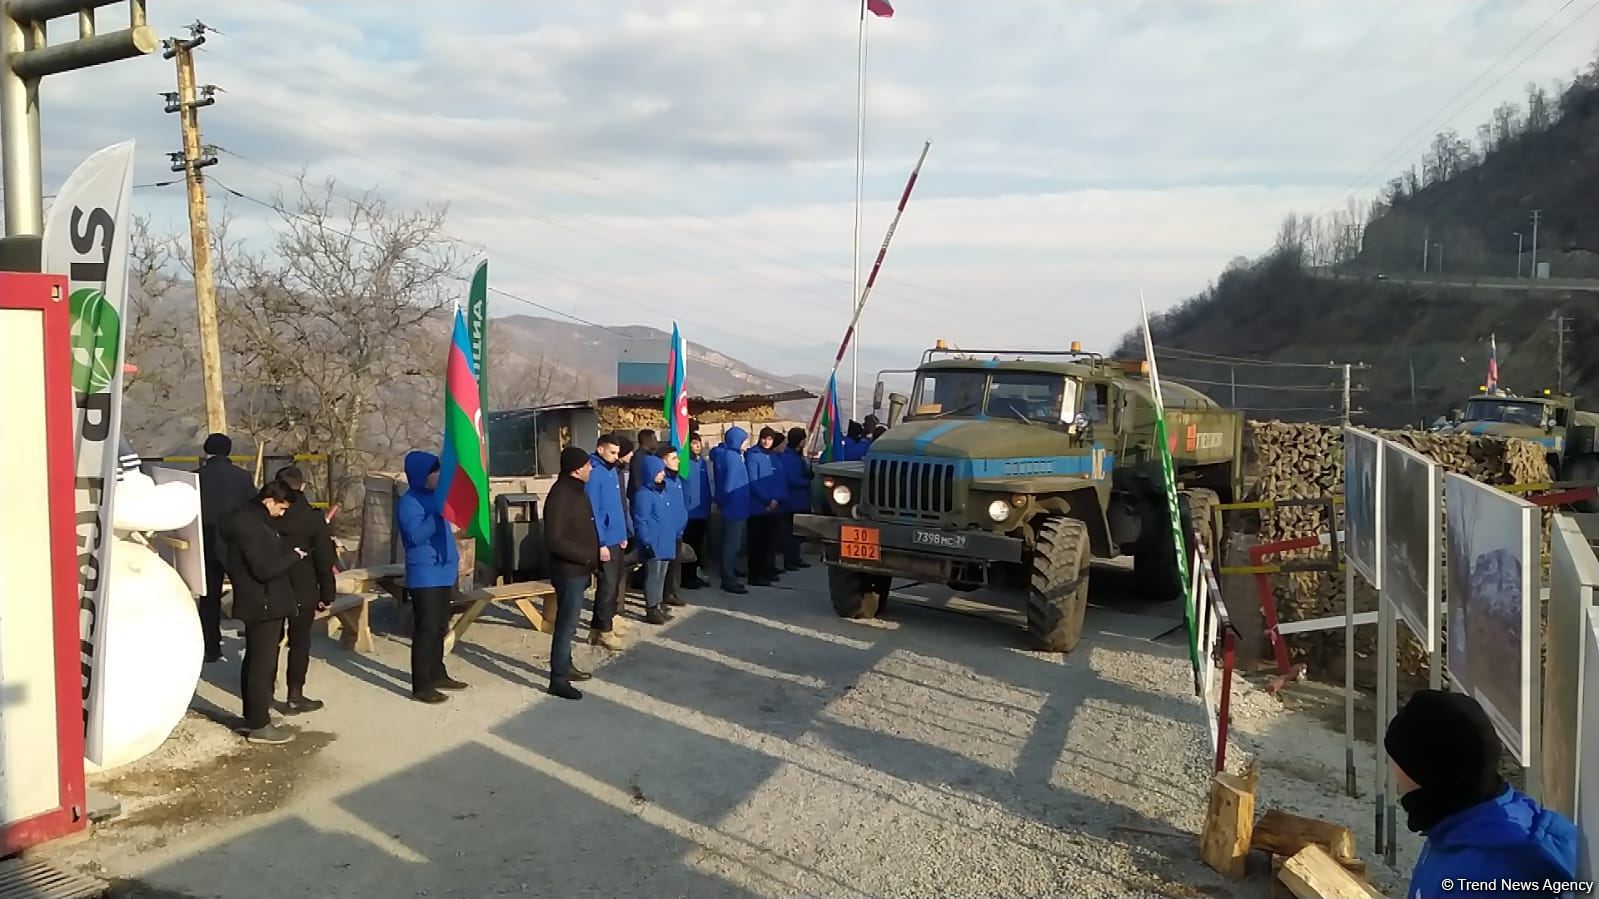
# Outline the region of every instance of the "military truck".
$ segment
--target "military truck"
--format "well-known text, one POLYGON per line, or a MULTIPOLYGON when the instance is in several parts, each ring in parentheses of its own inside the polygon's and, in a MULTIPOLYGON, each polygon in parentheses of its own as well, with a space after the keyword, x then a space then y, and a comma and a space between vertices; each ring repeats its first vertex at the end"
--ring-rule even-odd
MULTIPOLYGON (((1520 396, 1504 390, 1484 390, 1467 401, 1464 410, 1453 424, 1443 429, 1444 433, 1487 435, 1526 440, 1543 446, 1549 463, 1551 480, 1599 483, 1599 444, 1595 441, 1599 428, 1599 414, 1577 410, 1576 396, 1547 390, 1538 396, 1520 396)), ((1581 512, 1599 512, 1599 500, 1583 500, 1574 504, 1581 512)))
MULTIPOLYGON (((1022 594, 1030 635, 1046 651, 1069 652, 1082 636, 1091 560, 1132 555, 1138 592, 1161 601, 1182 596, 1155 432, 1155 414, 1145 361, 1117 362, 1073 347, 1059 352, 951 350, 942 343, 922 355, 905 417, 873 443, 864 461, 816 465, 824 513, 796 516, 796 532, 823 548, 833 608, 844 618, 870 618, 883 609, 894 577, 972 590, 983 586, 1022 594)), ((1162 381, 1169 440, 1186 516, 1201 523, 1202 539, 1214 544, 1208 528, 1216 504, 1240 496, 1243 416, 1221 408, 1197 390, 1162 381)))

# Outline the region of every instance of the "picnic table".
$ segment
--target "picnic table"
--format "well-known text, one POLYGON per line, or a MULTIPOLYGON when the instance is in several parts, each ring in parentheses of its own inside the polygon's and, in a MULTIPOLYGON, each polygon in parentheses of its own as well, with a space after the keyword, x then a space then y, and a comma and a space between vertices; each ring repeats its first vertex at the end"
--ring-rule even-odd
MULTIPOLYGON (((369 603, 385 594, 406 603, 403 563, 342 570, 336 577, 337 598, 332 606, 319 616, 339 625, 341 646, 363 652, 372 652, 369 603)), ((548 634, 554 631, 553 586, 547 581, 526 581, 453 592, 450 623, 445 640, 445 653, 452 652, 456 644, 490 605, 497 603, 510 603, 534 629, 548 634), (535 600, 543 600, 543 609, 535 604, 535 600)))

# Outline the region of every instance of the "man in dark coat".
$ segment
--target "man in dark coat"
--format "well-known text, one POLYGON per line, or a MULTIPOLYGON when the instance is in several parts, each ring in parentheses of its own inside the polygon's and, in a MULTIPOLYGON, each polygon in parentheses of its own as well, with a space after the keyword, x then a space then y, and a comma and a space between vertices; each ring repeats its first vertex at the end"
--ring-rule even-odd
POLYGON ((551 653, 549 694, 572 700, 582 699, 582 693, 571 685, 573 681, 587 680, 592 676, 572 665, 572 641, 590 579, 601 563, 601 548, 591 503, 585 489, 593 464, 588 453, 575 446, 567 446, 561 453, 561 475, 548 494, 543 509, 543 535, 548 552, 551 582, 556 594, 556 615, 551 653))
POLYGON ((241 670, 241 698, 249 742, 279 744, 292 741, 293 733, 271 724, 270 708, 278 667, 279 645, 287 619, 295 613, 296 602, 289 572, 305 555, 280 537, 273 523, 291 507, 295 494, 286 484, 275 481, 264 486, 253 501, 236 510, 225 525, 226 569, 233 588, 233 617, 245 623, 245 649, 241 670))
POLYGON ((201 505, 202 538, 205 554, 206 591, 199 601, 199 613, 205 644, 205 662, 210 663, 222 660, 221 639, 221 598, 228 549, 224 537, 225 530, 234 513, 255 498, 256 488, 252 476, 232 463, 229 457, 232 447, 231 438, 214 432, 204 440, 203 449, 207 457, 198 470, 201 505))
POLYGON ((311 506, 304 493, 304 475, 298 467, 290 465, 280 470, 276 478, 292 489, 296 497, 286 514, 275 520, 277 531, 304 556, 290 571, 290 579, 295 591, 297 610, 288 625, 287 707, 290 714, 316 711, 325 706, 323 702, 305 696, 304 687, 308 670, 311 632, 318 612, 329 608, 334 601, 336 590, 333 570, 337 563, 336 551, 324 515, 311 506))

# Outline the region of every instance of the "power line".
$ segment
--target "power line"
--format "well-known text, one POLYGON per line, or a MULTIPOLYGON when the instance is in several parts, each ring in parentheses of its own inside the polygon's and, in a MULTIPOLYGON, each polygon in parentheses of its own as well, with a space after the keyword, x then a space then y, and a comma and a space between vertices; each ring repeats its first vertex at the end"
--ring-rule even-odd
POLYGON ((1207 353, 1175 347, 1155 345, 1158 353, 1179 357, 1176 361, 1274 368, 1318 369, 1333 369, 1341 367, 1336 363, 1306 363, 1274 361, 1207 353), (1187 360, 1181 357, 1194 357, 1187 360))
POLYGON ((1310 385, 1276 385, 1237 383, 1229 381, 1217 381, 1184 377, 1180 375, 1173 375, 1171 379, 1182 383, 1255 390, 1303 392, 1322 392, 1340 390, 1342 385, 1332 384, 1310 385))

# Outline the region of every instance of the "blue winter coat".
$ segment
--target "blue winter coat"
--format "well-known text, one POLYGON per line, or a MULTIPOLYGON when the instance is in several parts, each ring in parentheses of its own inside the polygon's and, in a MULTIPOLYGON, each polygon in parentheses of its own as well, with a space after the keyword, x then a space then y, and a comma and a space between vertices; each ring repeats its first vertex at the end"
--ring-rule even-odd
POLYGON ((711 450, 711 464, 713 468, 714 486, 713 501, 718 507, 724 519, 734 521, 746 520, 751 514, 751 504, 749 480, 741 448, 748 438, 748 433, 735 425, 726 431, 723 444, 711 450))
POLYGON ((600 545, 606 547, 617 547, 629 537, 630 527, 625 515, 621 494, 620 483, 616 469, 597 454, 591 454, 591 473, 585 485, 585 493, 589 500, 600 545))
POLYGON ((1544 881, 1572 881, 1576 875, 1578 834, 1573 824, 1557 813, 1544 809, 1529 797, 1508 786, 1496 799, 1478 804, 1444 819, 1429 830, 1406 893, 1410 899, 1467 896, 1476 897, 1526 895, 1530 890, 1507 889, 1504 881, 1537 881, 1541 886, 1544 881))
POLYGON ((689 520, 708 520, 712 499, 712 492, 709 467, 705 458, 692 460, 692 470, 688 478, 679 478, 689 520))
POLYGON ((853 440, 846 437, 843 442, 841 461, 859 461, 865 458, 872 442, 865 439, 853 440))
POLYGON ((662 484, 653 483, 656 475, 665 471, 665 464, 658 456, 646 456, 642 465, 643 480, 632 501, 634 531, 646 558, 658 560, 675 560, 677 546, 688 520, 680 482, 676 477, 667 477, 662 484))
POLYGON ((403 543, 406 586, 412 588, 452 587, 458 582, 459 556, 449 523, 442 516, 444 497, 425 486, 427 478, 440 464, 437 455, 422 451, 411 451, 405 458, 403 465, 409 489, 397 500, 395 509, 396 525, 403 543))
POLYGON ((775 514, 775 510, 768 510, 769 503, 776 500, 780 505, 787 500, 787 489, 782 473, 778 470, 776 455, 756 445, 750 448, 744 456, 750 486, 751 516, 775 514))
POLYGON ((798 450, 790 448, 777 457, 783 471, 786 489, 786 499, 783 507, 784 511, 794 513, 810 512, 810 485, 813 474, 803 454, 798 450))

